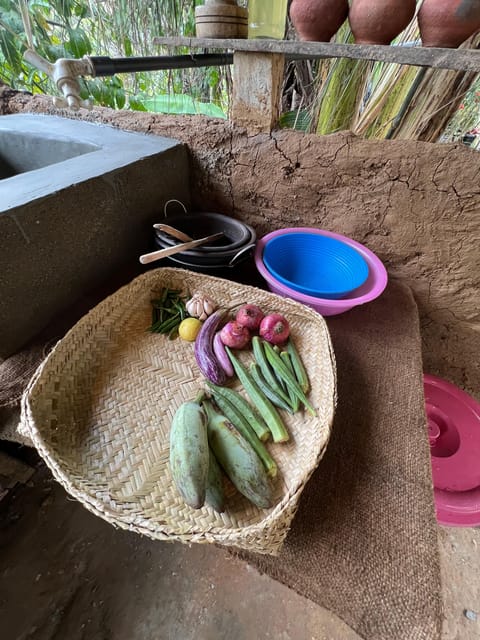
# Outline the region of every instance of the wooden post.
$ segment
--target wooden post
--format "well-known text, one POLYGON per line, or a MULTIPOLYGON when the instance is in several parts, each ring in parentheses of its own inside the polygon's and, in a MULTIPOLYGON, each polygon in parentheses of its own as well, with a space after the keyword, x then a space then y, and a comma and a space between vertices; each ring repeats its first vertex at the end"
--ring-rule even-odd
POLYGON ((231 118, 233 122, 248 129, 251 133, 269 132, 278 125, 285 56, 281 54, 235 51, 234 55, 233 76, 233 96, 231 118))

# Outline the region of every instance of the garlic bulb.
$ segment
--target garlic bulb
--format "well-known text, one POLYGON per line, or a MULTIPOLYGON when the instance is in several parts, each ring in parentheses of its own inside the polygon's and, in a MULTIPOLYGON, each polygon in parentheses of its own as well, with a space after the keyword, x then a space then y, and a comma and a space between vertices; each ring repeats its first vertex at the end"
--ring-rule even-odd
POLYGON ((216 305, 211 298, 200 292, 196 292, 186 304, 186 309, 189 315, 203 321, 216 310, 216 305))

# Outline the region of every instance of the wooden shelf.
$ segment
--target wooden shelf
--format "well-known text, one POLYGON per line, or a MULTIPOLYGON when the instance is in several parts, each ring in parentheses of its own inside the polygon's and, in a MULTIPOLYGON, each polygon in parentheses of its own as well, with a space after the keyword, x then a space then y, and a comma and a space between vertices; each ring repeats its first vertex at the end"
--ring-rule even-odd
POLYGON ((227 50, 265 54, 281 54, 290 59, 346 58, 384 62, 423 67, 473 72, 480 73, 480 49, 461 49, 431 48, 415 46, 395 46, 344 44, 313 42, 304 42, 287 40, 249 39, 223 39, 179 37, 157 37, 153 39, 155 45, 173 47, 186 47, 190 49, 208 49, 227 50))
POLYGON ((172 48, 179 47, 187 47, 193 55, 196 49, 210 49, 233 52, 233 97, 230 118, 237 124, 244 127, 251 132, 268 132, 278 126, 280 100, 285 60, 339 58, 392 63, 427 68, 453 70, 459 72, 480 73, 480 49, 451 49, 408 46, 363 45, 262 39, 227 39, 176 37, 157 37, 153 39, 155 45, 172 48))

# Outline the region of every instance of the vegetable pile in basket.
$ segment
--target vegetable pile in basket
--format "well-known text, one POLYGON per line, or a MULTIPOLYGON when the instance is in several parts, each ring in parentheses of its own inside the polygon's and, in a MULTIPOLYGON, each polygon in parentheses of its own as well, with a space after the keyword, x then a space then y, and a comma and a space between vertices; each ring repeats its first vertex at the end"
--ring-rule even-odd
POLYGON ((149 329, 152 332, 166 334, 171 339, 177 338, 178 333, 178 328, 181 323, 188 315, 186 308, 186 298, 181 295, 181 291, 167 288, 163 288, 158 297, 151 300, 152 310, 152 323, 149 329))
MULTIPOLYGON (((220 513, 225 509, 224 481, 226 477, 242 495, 259 508, 271 508, 274 502, 277 465, 266 446, 270 437, 274 444, 287 442, 290 436, 281 412, 292 414, 304 409, 313 416, 316 411, 307 397, 310 387, 306 371, 291 334, 288 320, 280 313, 265 314, 257 305, 243 304, 232 317, 231 309, 219 308, 208 298, 208 307, 196 305, 197 319, 202 312, 203 319, 194 344, 194 357, 205 379, 205 387, 194 400, 183 403, 175 412, 170 431, 170 465, 175 486, 188 506, 199 510, 205 503, 220 513), (235 352, 251 348, 251 358, 249 364, 235 352)), ((203 294, 196 293, 193 299, 198 303, 203 294)), ((186 309, 194 307, 187 302, 186 309)))
POLYGON ((190 298, 186 295, 182 296, 180 290, 163 288, 157 296, 151 300, 152 312, 152 323, 148 330, 154 333, 167 334, 170 339, 180 337, 188 341, 194 341, 202 323, 216 308, 215 303, 207 296, 198 292, 190 298))

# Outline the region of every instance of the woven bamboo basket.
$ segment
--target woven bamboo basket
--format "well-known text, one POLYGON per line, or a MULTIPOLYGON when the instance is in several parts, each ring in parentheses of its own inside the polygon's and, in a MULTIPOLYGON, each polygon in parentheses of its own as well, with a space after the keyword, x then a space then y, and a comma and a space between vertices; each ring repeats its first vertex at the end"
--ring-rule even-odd
MULTIPOLYGON (((174 268, 160 268, 145 273, 104 300, 79 321, 53 349, 35 373, 22 399, 22 414, 19 431, 31 440, 57 479, 69 493, 91 511, 112 524, 159 540, 219 544, 274 555, 278 553, 291 524, 303 488, 324 454, 330 435, 336 400, 335 363, 328 331, 324 319, 310 308, 259 289, 214 277, 174 268), (289 443, 267 445, 278 466, 275 505, 270 509, 258 509, 231 487, 227 487, 227 510, 220 515, 207 505, 198 510, 185 506, 172 481, 169 466, 169 430, 174 413, 180 404, 195 397, 206 384, 194 358, 193 344, 147 331, 151 321, 151 297, 164 286, 189 292, 202 291, 222 305, 232 306, 246 302, 258 304, 266 312, 280 311, 289 319, 292 335, 305 363, 312 387, 309 397, 317 412, 315 418, 303 412, 291 416, 281 412, 291 436, 289 443)), ((252 356, 247 350, 240 355, 245 361, 252 356)))

